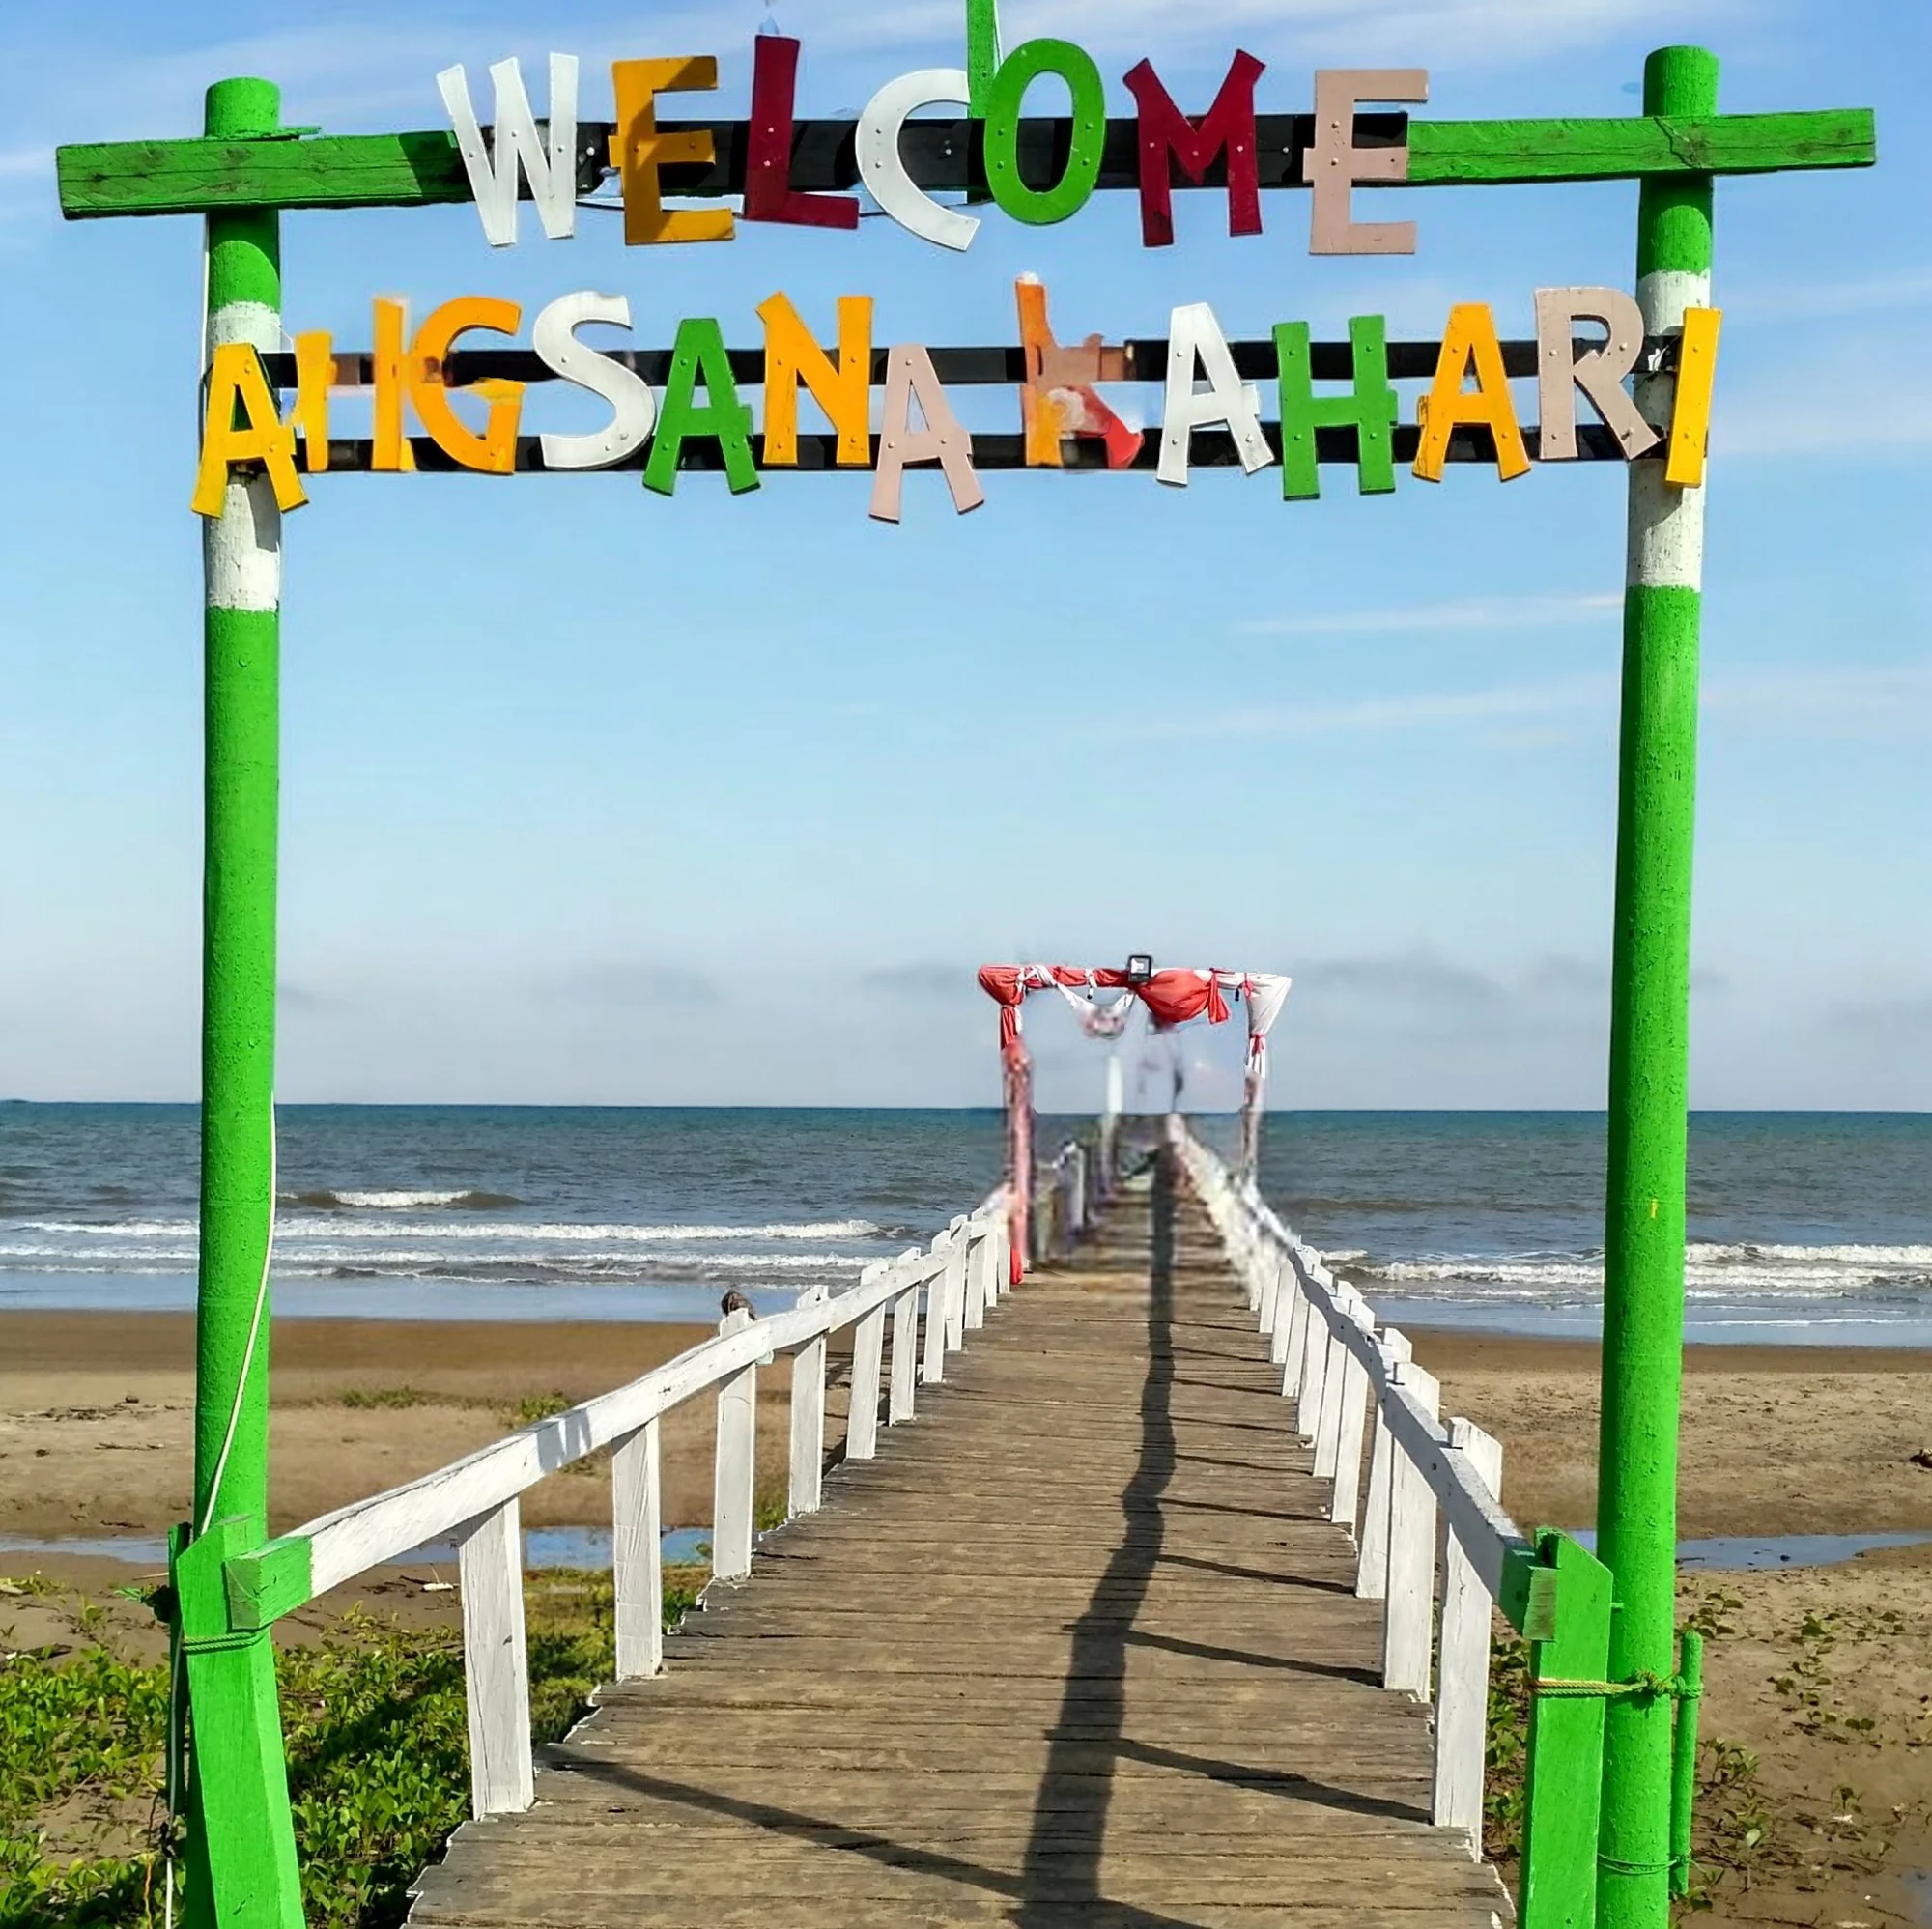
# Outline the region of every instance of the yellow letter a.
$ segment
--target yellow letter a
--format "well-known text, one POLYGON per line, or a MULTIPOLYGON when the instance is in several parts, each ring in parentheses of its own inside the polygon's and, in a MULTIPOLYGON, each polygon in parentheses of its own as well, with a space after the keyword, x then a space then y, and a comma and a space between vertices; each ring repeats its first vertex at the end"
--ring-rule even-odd
POLYGON ((210 372, 200 468, 191 508, 207 518, 222 514, 231 466, 242 462, 264 463, 279 508, 289 510, 308 500, 295 468, 295 426, 281 422, 258 350, 249 343, 226 343, 215 348, 210 372), (246 425, 237 427, 238 411, 246 425))
POLYGON ((1492 314, 1487 303, 1468 303, 1452 306, 1432 385, 1420 417, 1421 439, 1412 472, 1419 478, 1439 483, 1452 431, 1462 424, 1487 424, 1493 435, 1499 479, 1506 481, 1527 473, 1531 468, 1513 406, 1492 314), (1463 384, 1472 362, 1476 387, 1466 390, 1463 384))

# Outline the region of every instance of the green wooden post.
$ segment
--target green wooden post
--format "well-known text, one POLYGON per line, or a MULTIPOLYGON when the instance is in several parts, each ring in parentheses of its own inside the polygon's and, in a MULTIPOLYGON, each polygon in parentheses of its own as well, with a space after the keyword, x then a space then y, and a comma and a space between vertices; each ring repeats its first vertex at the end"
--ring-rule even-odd
POLYGON ((1550 1638, 1531 1641, 1531 1683, 1519 1903, 1519 1929, 1592 1929, 1597 1920, 1597 1853, 1605 1701, 1600 1694, 1536 1693, 1537 1683, 1604 1684, 1611 1618, 1611 1584, 1608 1571, 1576 1541, 1546 1529, 1537 1535, 1539 1561, 1556 1574, 1555 1630, 1550 1638))
MULTIPOLYGON (((267 1534, 269 1313, 266 1276, 274 1205, 273 1070, 276 980, 280 520, 266 477, 231 479, 223 513, 206 525, 203 1105, 193 1541, 174 1561, 189 1704, 188 1919, 197 1926, 298 1929, 302 1916, 270 1633, 229 1631, 218 1559, 262 1544, 267 1534)), ((280 347, 279 215, 262 209, 208 215, 207 347, 243 340, 267 351, 280 347)), ((207 93, 206 134, 242 140, 272 134, 279 125, 279 90, 260 79, 216 82, 207 93)))
POLYGON ((1703 1637, 1694 1629, 1685 1629, 1680 1639, 1679 1696, 1677 1700, 1673 1737, 1670 1893, 1678 1898, 1687 1895, 1690 1889, 1699 1716, 1702 1683, 1703 1637))
MULTIPOLYGON (((1683 1336, 1690 951, 1704 491, 1669 488, 1657 459, 1631 465, 1609 1081, 1599 1552, 1615 1580, 1609 1678, 1669 1677, 1673 1665, 1677 1457, 1683 1336)), ((1664 1929, 1669 1912, 1672 1703, 1665 1695, 1627 1695, 1610 1702, 1605 1720, 1599 1920, 1604 1929, 1664 1929)), ((1680 330, 1686 308, 1710 302, 1712 177, 1646 178, 1640 189, 1637 295, 1648 334, 1680 330)), ((1644 107, 1650 115, 1706 116, 1715 110, 1719 63, 1701 48, 1654 51, 1646 63, 1644 107)), ((1660 375, 1640 383, 1636 399, 1653 420, 1666 419, 1674 379, 1660 375)))

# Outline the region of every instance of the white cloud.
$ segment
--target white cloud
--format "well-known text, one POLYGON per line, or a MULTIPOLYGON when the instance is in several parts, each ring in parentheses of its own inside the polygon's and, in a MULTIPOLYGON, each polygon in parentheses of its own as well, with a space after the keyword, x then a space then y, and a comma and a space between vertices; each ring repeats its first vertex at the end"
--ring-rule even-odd
POLYGON ((1563 624, 1603 621, 1622 609, 1621 592, 1460 599, 1377 610, 1314 613, 1242 621, 1235 626, 1239 635, 1309 636, 1515 631, 1563 624))
POLYGON ((1932 736, 1932 660, 1887 665, 1737 672, 1708 678, 1703 695, 1704 710, 1749 723, 1801 728, 1809 735, 1831 730, 1885 736, 1932 736))
POLYGON ((1423 692, 1404 695, 1252 706, 1193 717, 1176 716, 1126 722, 1106 734, 1136 742, 1233 739, 1306 738, 1330 735, 1402 732, 1442 725, 1481 724, 1573 715, 1615 703, 1615 682, 1605 677, 1585 677, 1548 683, 1463 692, 1423 692))

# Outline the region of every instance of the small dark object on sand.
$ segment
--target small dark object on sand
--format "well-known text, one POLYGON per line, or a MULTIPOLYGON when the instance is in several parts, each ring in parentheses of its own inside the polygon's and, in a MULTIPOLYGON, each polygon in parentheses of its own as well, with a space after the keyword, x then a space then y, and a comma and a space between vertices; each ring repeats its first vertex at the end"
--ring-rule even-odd
POLYGON ((724 1293, 721 1303, 722 1312, 727 1315, 740 1310, 753 1312, 752 1303, 746 1295, 734 1290, 724 1293))
POLYGON ((1932 1449, 1921 1449, 1909 1457, 1910 1463, 1932 1471, 1932 1449))

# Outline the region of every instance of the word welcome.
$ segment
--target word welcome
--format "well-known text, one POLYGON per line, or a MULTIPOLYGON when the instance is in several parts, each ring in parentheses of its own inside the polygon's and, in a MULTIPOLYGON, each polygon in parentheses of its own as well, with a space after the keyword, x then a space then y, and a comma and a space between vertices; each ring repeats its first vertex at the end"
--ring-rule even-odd
MULTIPOLYGON (((1001 60, 990 8, 969 6, 969 69, 925 69, 888 82, 858 116, 854 130, 859 179, 882 211, 912 234, 951 250, 970 247, 980 219, 932 199, 913 179, 899 148, 905 124, 921 107, 955 101, 983 123, 986 182, 994 202, 1010 217, 1033 225, 1064 222, 1084 208, 1099 182, 1107 133, 1104 83, 1093 57, 1067 40, 1033 39, 1001 60), (1037 186, 1023 178, 1019 155, 1022 110, 1033 82, 1051 74, 1065 83, 1072 108, 1066 151, 1056 181, 1037 186)), ((709 128, 659 128, 656 104, 662 95, 717 88, 715 55, 620 60, 611 65, 615 118, 609 158, 620 181, 627 245, 731 241, 741 220, 852 231, 861 217, 855 196, 795 191, 791 184, 798 40, 760 34, 754 45, 742 211, 666 208, 664 168, 716 162, 715 140, 709 128)), ((495 130, 486 142, 463 66, 437 75, 487 241, 497 248, 517 242, 520 181, 526 184, 546 237, 573 237, 578 208, 578 57, 552 53, 548 124, 541 131, 516 58, 494 64, 495 130)), ((1197 120, 1183 113, 1145 58, 1122 77, 1137 105, 1138 181, 1145 246, 1171 245, 1173 168, 1199 186, 1218 161, 1225 167, 1230 235, 1262 233, 1255 88, 1265 63, 1238 50, 1208 111, 1197 120)), ((1314 137, 1303 163, 1313 201, 1309 244, 1312 254, 1413 253, 1413 222, 1356 223, 1350 214, 1353 184, 1405 181, 1409 167, 1406 142, 1357 147, 1354 109, 1365 102, 1427 100, 1426 70, 1327 70, 1315 74, 1314 137)))
MULTIPOLYGON (((902 342, 888 349, 876 456, 872 438, 873 300, 862 295, 838 299, 836 348, 821 345, 785 293, 776 293, 755 310, 764 329, 762 453, 715 317, 680 321, 661 396, 632 365, 580 338, 585 324, 632 326, 628 298, 582 290, 551 302, 534 317, 530 346, 551 376, 601 397, 611 415, 591 434, 544 434, 537 444, 546 469, 597 469, 625 462, 648 445, 643 487, 671 496, 687 441, 714 440, 733 494, 759 488, 759 469, 797 467, 799 391, 808 392, 837 435, 836 466, 875 469, 869 515, 899 522, 905 468, 936 463, 961 514, 983 502, 970 434, 958 421, 926 346, 902 342)), ((1664 480, 1679 489, 1701 484, 1721 311, 1687 311, 1668 424, 1651 424, 1625 386, 1644 347, 1641 314, 1632 296, 1614 288, 1548 288, 1535 291, 1540 461, 1575 460, 1579 392, 1605 425, 1626 461, 1666 444, 1664 480), (1601 326, 1603 340, 1578 352, 1577 325, 1601 326)), ((497 379, 455 387, 449 374, 458 339, 473 330, 516 337, 523 310, 507 298, 469 296, 440 305, 412 332, 402 302, 374 301, 372 469, 411 469, 408 416, 461 468, 505 475, 516 470, 525 383, 497 379), (465 391, 486 405, 480 428, 464 420, 452 399, 465 391)), ((242 342, 216 347, 210 371, 195 511, 218 516, 237 467, 261 466, 283 510, 307 500, 299 475, 327 469, 337 360, 327 332, 296 336, 296 401, 284 420, 258 350, 242 342)), ((1283 496, 1290 500, 1318 497, 1317 430, 1353 428, 1360 493, 1392 492, 1400 399, 1388 377, 1384 318, 1359 315, 1349 323, 1352 381, 1345 392, 1315 393, 1308 323, 1274 327, 1283 496)), ((1068 440, 1101 440, 1109 468, 1131 467, 1143 439, 1099 397, 1099 385, 1125 378, 1122 354, 1093 336, 1077 348, 1054 342, 1043 285, 1028 276, 1016 287, 1026 379, 1021 391, 1027 467, 1063 468, 1068 440)), ((1256 388, 1240 380, 1228 340, 1208 303, 1186 303, 1171 311, 1157 471, 1162 483, 1186 486, 1197 430, 1225 429, 1247 474, 1274 464, 1256 388)), ((1419 403, 1415 476, 1439 482, 1453 434, 1465 426, 1489 430, 1498 478, 1510 481, 1531 469, 1489 304, 1452 306, 1429 389, 1419 403)))

